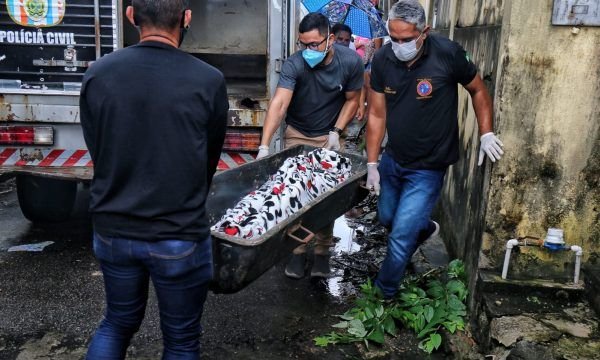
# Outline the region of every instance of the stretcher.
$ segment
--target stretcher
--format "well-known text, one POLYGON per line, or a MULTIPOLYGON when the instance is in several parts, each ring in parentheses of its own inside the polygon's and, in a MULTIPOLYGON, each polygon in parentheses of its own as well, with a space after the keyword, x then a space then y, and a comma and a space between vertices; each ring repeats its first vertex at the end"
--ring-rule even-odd
MULTIPOLYGON (((352 174, 347 180, 313 200, 289 217, 275 226, 259 237, 251 240, 231 236, 221 232, 212 231, 214 276, 210 289, 216 293, 233 293, 241 290, 277 263, 299 245, 308 242, 314 237, 314 233, 333 221, 364 199, 369 192, 360 185, 364 183, 367 171, 366 158, 353 154, 341 153, 352 161, 352 174)), ((240 199, 267 181, 270 175, 274 174, 287 158, 307 153, 316 148, 302 144, 261 159, 215 175, 209 193, 206 206, 208 217, 211 224, 216 223, 226 211, 236 205, 240 199)))

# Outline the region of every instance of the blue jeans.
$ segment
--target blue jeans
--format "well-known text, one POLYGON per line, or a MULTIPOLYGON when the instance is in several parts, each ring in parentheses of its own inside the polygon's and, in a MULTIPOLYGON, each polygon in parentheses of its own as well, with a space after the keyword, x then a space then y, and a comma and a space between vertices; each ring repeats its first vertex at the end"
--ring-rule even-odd
POLYGON ((379 167, 381 191, 378 203, 378 211, 379 221, 390 230, 388 237, 387 253, 374 284, 380 288, 386 298, 393 297, 396 293, 405 271, 408 262, 417 248, 420 238, 428 236, 427 230, 431 213, 439 196, 445 175, 445 170, 415 170, 402 167, 390 156, 384 152, 379 167))
POLYGON ((153 242, 107 237, 94 233, 94 253, 99 261, 104 278, 107 305, 105 315, 90 343, 86 359, 95 360, 124 359, 132 336, 137 332, 143 320, 148 297, 149 279, 152 279, 158 301, 164 348, 162 359, 200 359, 200 349, 201 317, 208 290, 208 283, 212 278, 213 271, 211 242, 210 237, 200 242, 169 240, 153 242))

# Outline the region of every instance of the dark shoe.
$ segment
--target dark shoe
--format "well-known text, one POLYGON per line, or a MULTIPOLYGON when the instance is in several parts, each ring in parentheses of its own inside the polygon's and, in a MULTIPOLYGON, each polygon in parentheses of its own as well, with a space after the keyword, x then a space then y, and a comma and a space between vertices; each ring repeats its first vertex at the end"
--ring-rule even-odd
POLYGON ((330 255, 314 255, 314 261, 311 272, 311 277, 321 277, 325 278, 329 277, 330 273, 330 267, 329 263, 330 255))
POLYGON ((429 220, 429 223, 427 229, 419 234, 418 242, 418 246, 422 244, 426 241, 438 235, 440 230, 440 225, 436 222, 432 220, 429 220))
POLYGON ((285 269, 285 276, 296 279, 300 279, 304 277, 305 273, 306 253, 302 254, 293 254, 285 269))

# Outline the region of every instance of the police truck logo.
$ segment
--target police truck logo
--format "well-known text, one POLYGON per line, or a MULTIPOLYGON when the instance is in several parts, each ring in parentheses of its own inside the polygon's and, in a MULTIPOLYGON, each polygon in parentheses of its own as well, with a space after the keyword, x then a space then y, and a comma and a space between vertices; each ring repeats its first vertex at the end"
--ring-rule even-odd
POLYGON ((42 21, 46 16, 48 12, 48 5, 46 1, 38 0, 25 0, 24 8, 26 13, 29 18, 38 23, 42 21))
POLYGON ((65 13, 65 0, 7 0, 6 3, 8 13, 14 22, 22 26, 37 27, 48 27, 58 25, 62 20, 65 13))
POLYGON ((431 83, 428 79, 419 79, 416 89, 419 96, 419 98, 429 98, 433 90, 433 87, 431 83))

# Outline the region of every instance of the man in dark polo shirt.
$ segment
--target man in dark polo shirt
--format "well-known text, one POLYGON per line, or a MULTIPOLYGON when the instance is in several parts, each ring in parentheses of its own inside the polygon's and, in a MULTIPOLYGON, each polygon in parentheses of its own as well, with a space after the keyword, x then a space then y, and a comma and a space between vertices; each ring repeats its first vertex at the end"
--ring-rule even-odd
MULTIPOLYGON (((273 135, 280 125, 284 117, 287 126, 284 134, 285 148, 300 144, 326 148, 339 151, 343 145, 339 138, 346 126, 353 118, 358 108, 364 68, 360 57, 352 50, 343 46, 335 45, 335 36, 331 31, 328 19, 320 13, 308 13, 299 24, 299 37, 297 44, 300 50, 289 57, 283 65, 276 91, 271 101, 266 115, 258 159, 269 155, 269 145, 273 135)), ((333 223, 316 233, 315 257, 311 273, 312 277, 327 277, 330 271, 329 264, 329 248, 332 244, 333 224, 333 223)), ((303 277, 305 272, 306 245, 301 245, 294 250, 292 258, 286 267, 285 274, 289 277, 298 279, 303 277)))
POLYGON ((394 296, 403 277, 406 265, 419 244, 439 231, 439 225, 430 220, 430 214, 439 196, 447 167, 457 161, 459 154, 457 110, 459 83, 468 91, 472 99, 481 137, 479 165, 483 162, 486 153, 492 162, 501 158, 502 144, 492 131, 492 102, 486 88, 473 63, 459 44, 440 36, 430 34, 425 22, 425 12, 418 0, 401 0, 393 5, 389 13, 388 27, 391 42, 378 51, 373 61, 371 79, 370 108, 367 131, 368 173, 367 186, 379 195, 378 212, 380 222, 389 228, 388 251, 375 282, 387 299, 394 296), (380 145, 387 127, 389 141, 378 165, 380 145))
POLYGON ((216 168, 224 139, 228 107, 224 77, 217 69, 178 49, 184 32, 192 19, 188 2, 184 0, 133 0, 126 10, 127 18, 140 29, 140 44, 117 51, 98 60, 84 74, 80 100, 81 120, 85 140, 94 163, 90 208, 94 228, 93 247, 103 274, 107 302, 105 314, 89 346, 86 359, 124 359, 130 340, 142 322, 148 297, 149 281, 153 282, 159 309, 164 348, 163 359, 200 359, 200 322, 209 282, 212 278, 212 261, 210 231, 205 206, 210 184, 216 168))

